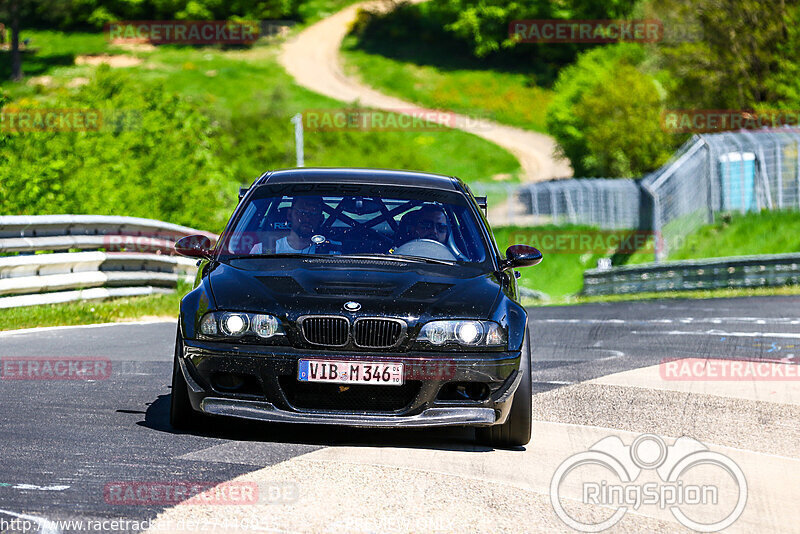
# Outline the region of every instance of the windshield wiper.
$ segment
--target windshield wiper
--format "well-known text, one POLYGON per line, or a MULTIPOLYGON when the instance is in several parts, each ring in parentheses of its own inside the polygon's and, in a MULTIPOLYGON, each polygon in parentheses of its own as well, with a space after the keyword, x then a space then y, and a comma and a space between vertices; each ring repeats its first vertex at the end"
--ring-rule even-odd
POLYGON ((417 256, 399 255, 393 254, 389 255, 385 254, 376 254, 364 253, 366 254, 348 255, 338 255, 338 257, 357 259, 361 258, 366 259, 378 259, 391 261, 406 262, 427 263, 445 265, 455 265, 458 263, 450 261, 417 256))
POLYGON ((261 258, 273 258, 277 259, 284 258, 296 258, 319 257, 329 256, 328 255, 320 254, 289 253, 288 253, 264 253, 260 254, 247 254, 223 255, 221 258, 225 260, 250 259, 261 258))
POLYGON ((371 253, 347 255, 339 254, 314 254, 292 253, 283 253, 277 254, 274 253, 270 254, 244 254, 224 256, 220 258, 226 261, 240 259, 265 258, 279 259, 282 258, 311 258, 350 259, 379 260, 401 262, 409 262, 424 263, 444 265, 457 265, 457 263, 452 261, 436 259, 424 257, 401 255, 371 254, 371 253))

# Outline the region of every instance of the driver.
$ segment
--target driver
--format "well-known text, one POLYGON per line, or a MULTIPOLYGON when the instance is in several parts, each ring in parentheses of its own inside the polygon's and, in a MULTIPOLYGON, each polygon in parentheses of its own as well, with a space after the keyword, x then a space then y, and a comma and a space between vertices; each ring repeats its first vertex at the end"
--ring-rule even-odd
POLYGON ((414 213, 414 217, 411 228, 411 239, 430 239, 446 245, 449 234, 449 225, 444 211, 441 207, 431 204, 426 204, 414 213))
POLYGON ((311 240, 324 220, 323 203, 321 197, 294 197, 288 215, 291 230, 289 234, 276 242, 276 254, 286 253, 309 254, 314 254, 318 245, 311 240))
MULTIPOLYGON (((317 234, 324 219, 324 203, 321 197, 294 197, 287 213, 287 218, 290 224, 290 233, 275 242, 275 254, 300 254, 339 253, 335 250, 331 250, 331 245, 340 247, 341 243, 327 240, 322 236, 317 234)), ((254 254, 262 254, 265 249, 263 243, 257 243, 249 253, 254 254)))

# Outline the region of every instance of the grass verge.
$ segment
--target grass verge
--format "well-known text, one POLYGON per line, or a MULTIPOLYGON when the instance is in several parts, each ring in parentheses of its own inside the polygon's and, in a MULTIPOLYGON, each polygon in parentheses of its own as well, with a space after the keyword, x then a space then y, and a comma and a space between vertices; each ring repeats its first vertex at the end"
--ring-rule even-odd
POLYGON ((517 72, 506 72, 473 66, 456 68, 427 63, 425 57, 432 52, 421 43, 406 45, 403 59, 381 54, 368 44, 361 43, 353 36, 346 38, 341 51, 347 73, 358 78, 364 83, 391 95, 434 109, 445 109, 468 115, 491 119, 506 124, 545 133, 546 110, 553 94, 551 90, 537 86, 531 75, 517 72))
MULTIPOLYGON (((758 213, 746 213, 718 214, 716 222, 701 227, 693 233, 669 243, 669 256, 667 261, 749 255, 774 254, 800 252, 800 212, 792 211, 765 211, 758 213)), ((631 265, 655 261, 652 253, 636 253, 625 263, 631 265)))
POLYGON ((191 289, 190 285, 182 284, 175 293, 134 297, 114 298, 105 300, 83 301, 5 309, 0 309, 0 331, 40 327, 78 325, 129 321, 149 317, 178 317, 179 303, 183 295, 191 289))
MULTIPOLYGON (((523 287, 545 293, 552 298, 559 299, 581 292, 583 285, 583 272, 588 269, 596 267, 598 260, 607 254, 589 253, 582 254, 576 253, 546 253, 542 262, 537 266, 520 269, 522 275, 518 283, 523 287)), ((570 225, 543 225, 535 227, 501 227, 493 229, 494 236, 502 254, 508 246, 515 244, 528 244, 528 237, 532 231, 544 233, 551 233, 563 232, 578 235, 585 232, 595 232, 596 230, 588 226, 570 225)))
MULTIPOLYGON (((26 30, 23 35, 37 45, 38 53, 22 66, 27 73, 30 65, 41 78, 34 83, 5 82, 0 85, 14 101, 41 101, 45 106, 50 96, 65 95, 82 89, 75 78, 90 78, 96 66, 74 64, 80 54, 123 54, 140 59, 140 64, 122 68, 142 84, 161 81, 171 91, 203 104, 206 110, 225 130, 216 145, 231 178, 247 184, 267 169, 295 167, 294 132, 290 120, 293 115, 310 110, 338 110, 352 105, 320 96, 297 85, 277 62, 279 39, 260 42, 252 48, 224 49, 217 47, 198 47, 166 46, 123 49, 104 42, 102 35, 82 33, 65 34, 59 32, 26 30)), ((489 182, 496 176, 516 176, 520 173, 519 163, 509 152, 481 138, 458 130, 444 129, 435 131, 362 131, 358 130, 305 132, 305 166, 346 166, 408 169, 456 175, 470 183, 489 182)))

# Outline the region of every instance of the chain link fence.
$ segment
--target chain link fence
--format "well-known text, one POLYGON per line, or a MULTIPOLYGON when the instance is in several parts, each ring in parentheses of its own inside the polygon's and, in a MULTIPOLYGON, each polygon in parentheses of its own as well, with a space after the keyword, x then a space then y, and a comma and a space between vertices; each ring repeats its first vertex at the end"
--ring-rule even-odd
POLYGON ((468 185, 475 196, 483 196, 487 198, 487 217, 490 223, 494 227, 518 225, 538 224, 542 221, 533 219, 525 212, 525 208, 520 204, 519 183, 487 182, 479 182, 468 185))
POLYGON ((627 229, 638 228, 640 222, 641 190, 634 179, 619 179, 593 178, 591 179, 571 179, 536 183, 521 187, 519 191, 519 201, 525 208, 526 214, 536 216, 558 224, 568 223, 593 225, 606 229, 627 229))
POLYGON ((579 178, 529 184, 519 187, 515 199, 508 197, 504 219, 495 219, 494 224, 540 224, 544 222, 584 224, 606 229, 636 229, 652 231, 661 236, 661 245, 656 252, 656 261, 664 260, 670 249, 679 248, 685 237, 703 225, 713 222, 715 213, 794 209, 800 208, 800 131, 791 129, 775 129, 695 135, 680 148, 666 165, 641 179, 579 178))
POLYGON ((683 238, 704 224, 711 223, 716 212, 742 212, 767 210, 794 209, 800 208, 800 160, 797 155, 800 145, 800 132, 787 130, 747 131, 697 135, 685 143, 665 166, 644 178, 641 185, 652 202, 652 230, 662 235, 663 243, 656 255, 656 260, 662 260, 670 250, 679 247, 683 238))

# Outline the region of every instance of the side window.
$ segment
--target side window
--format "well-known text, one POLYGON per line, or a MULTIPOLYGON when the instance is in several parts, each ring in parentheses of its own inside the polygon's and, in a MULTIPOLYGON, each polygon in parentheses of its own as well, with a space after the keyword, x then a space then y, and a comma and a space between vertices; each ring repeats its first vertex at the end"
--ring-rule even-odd
POLYGON ((459 230, 460 237, 464 248, 467 255, 471 261, 480 262, 485 261, 485 248, 482 244, 481 233, 475 224, 475 220, 469 216, 469 212, 466 208, 462 207, 454 211, 458 222, 457 226, 459 230))
POLYGON ((247 238, 253 233, 247 229, 254 228, 257 224, 254 218, 258 209, 257 202, 251 202, 247 207, 234 230, 228 243, 228 249, 227 253, 234 254, 248 254, 252 245, 251 243, 248 247, 247 238))

